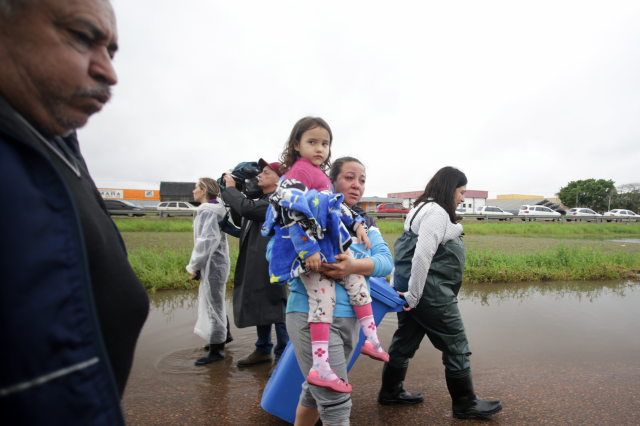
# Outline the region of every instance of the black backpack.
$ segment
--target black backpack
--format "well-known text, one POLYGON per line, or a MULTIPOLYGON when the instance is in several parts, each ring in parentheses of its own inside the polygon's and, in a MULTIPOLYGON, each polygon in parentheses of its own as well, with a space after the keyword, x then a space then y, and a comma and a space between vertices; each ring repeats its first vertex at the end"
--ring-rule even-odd
POLYGON ((395 260, 394 267, 394 287, 397 291, 404 292, 408 291, 408 285, 411 274, 412 264, 418 237, 411 229, 412 224, 419 212, 427 203, 432 202, 432 200, 423 203, 418 209, 412 217, 408 231, 404 231, 396 241, 394 247, 395 260))

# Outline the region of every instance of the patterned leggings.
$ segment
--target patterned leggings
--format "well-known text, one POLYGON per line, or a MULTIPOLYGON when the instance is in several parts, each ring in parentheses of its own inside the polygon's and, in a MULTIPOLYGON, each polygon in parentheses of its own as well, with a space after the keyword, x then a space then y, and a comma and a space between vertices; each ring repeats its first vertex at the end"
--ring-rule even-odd
POLYGON ((362 306, 371 303, 371 298, 364 275, 351 274, 345 277, 342 280, 336 281, 319 272, 309 272, 311 273, 299 275, 307 292, 309 304, 309 311, 308 322, 313 322, 332 323, 336 299, 334 283, 336 282, 344 287, 349 297, 350 304, 353 306, 362 306))

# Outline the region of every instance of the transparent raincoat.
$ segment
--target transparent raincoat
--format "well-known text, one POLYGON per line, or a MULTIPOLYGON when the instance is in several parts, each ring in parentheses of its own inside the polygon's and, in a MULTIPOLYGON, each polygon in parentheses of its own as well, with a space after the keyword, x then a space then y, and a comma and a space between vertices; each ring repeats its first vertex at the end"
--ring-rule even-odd
POLYGON ((186 268, 190 273, 200 271, 201 279, 199 287, 198 308, 198 319, 193 331, 211 344, 225 343, 227 335, 227 322, 225 308, 225 289, 230 270, 230 259, 226 234, 221 232, 218 223, 225 215, 226 210, 221 203, 204 203, 199 206, 193 226, 194 230, 194 247, 190 261, 186 268))

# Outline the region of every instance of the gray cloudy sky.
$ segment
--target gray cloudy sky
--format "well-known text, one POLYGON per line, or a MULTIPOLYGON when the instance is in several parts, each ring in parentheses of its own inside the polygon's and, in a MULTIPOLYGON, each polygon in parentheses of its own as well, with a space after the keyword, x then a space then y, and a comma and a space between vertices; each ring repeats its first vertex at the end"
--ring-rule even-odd
POLYGON ((79 132, 83 151, 98 187, 155 189, 161 181, 193 181, 202 176, 217 177, 240 161, 277 160, 294 122, 306 115, 321 116, 331 125, 334 136, 332 159, 345 155, 358 156, 368 168, 366 196, 384 196, 388 193, 423 189, 430 177, 442 166, 451 165, 461 168, 469 179, 468 189, 487 190, 491 198, 499 194, 519 193, 551 196, 571 180, 594 178, 612 179, 618 184, 640 181, 640 1, 544 1, 532 2, 494 1, 348 2, 163 0, 112 0, 118 22, 120 50, 114 60, 119 79, 113 100, 79 132))

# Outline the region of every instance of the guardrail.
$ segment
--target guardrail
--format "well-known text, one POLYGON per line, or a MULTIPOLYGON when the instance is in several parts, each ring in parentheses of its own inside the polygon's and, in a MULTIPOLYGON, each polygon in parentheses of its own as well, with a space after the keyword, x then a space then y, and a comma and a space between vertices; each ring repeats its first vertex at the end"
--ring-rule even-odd
POLYGON ((108 209, 109 215, 125 215, 130 217, 135 216, 156 215, 160 217, 160 218, 172 216, 173 217, 179 216, 186 217, 195 217, 196 210, 185 210, 181 211, 165 210, 158 210, 153 207, 147 207, 143 210, 130 210, 112 209, 108 209))
MULTIPOLYGON (((544 215, 513 215, 509 216, 505 215, 473 214, 461 214, 462 220, 484 220, 488 222, 489 220, 510 221, 557 221, 563 223, 569 221, 594 222, 598 223, 607 222, 629 223, 640 221, 640 218, 631 218, 607 216, 577 216, 569 215, 571 216, 552 217, 544 215)), ((181 211, 165 210, 159 210, 147 207, 144 211, 140 210, 136 211, 120 210, 107 210, 112 215, 125 215, 130 216, 151 214, 152 215, 157 215, 161 218, 170 216, 175 217, 179 216, 184 217, 195 217, 196 210, 185 210, 181 211)), ((383 213, 367 212, 367 215, 378 219, 395 218, 406 220, 407 213, 383 213)))
POLYGON ((382 213, 370 212, 366 212, 366 214, 374 218, 378 218, 382 219, 387 218, 399 218, 403 220, 405 220, 407 215, 407 213, 382 213))
POLYGON ((547 215, 513 215, 509 216, 505 215, 463 214, 460 216, 464 219, 491 220, 511 221, 515 220, 526 221, 557 221, 563 223, 571 221, 592 222, 599 223, 612 221, 613 222, 625 222, 629 223, 638 221, 638 219, 632 218, 615 217, 607 216, 583 215, 584 216, 563 215, 559 217, 551 217, 547 215))
MULTIPOLYGON (((559 217, 552 217, 545 215, 502 215, 480 214, 460 214, 463 220, 488 220, 511 221, 515 220, 522 221, 557 221, 563 223, 569 221, 593 222, 598 223, 611 221, 612 222, 630 223, 640 221, 639 219, 607 216, 581 216, 563 215, 559 217)), ((366 212, 369 216, 382 219, 387 218, 400 218, 405 221, 407 213, 384 213, 366 212)))

